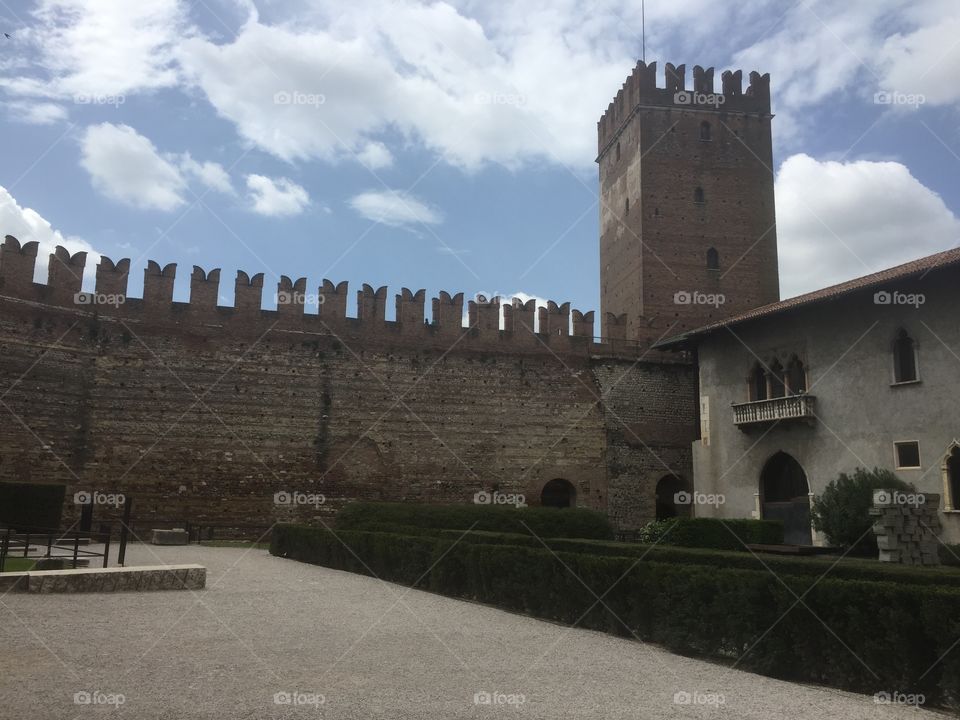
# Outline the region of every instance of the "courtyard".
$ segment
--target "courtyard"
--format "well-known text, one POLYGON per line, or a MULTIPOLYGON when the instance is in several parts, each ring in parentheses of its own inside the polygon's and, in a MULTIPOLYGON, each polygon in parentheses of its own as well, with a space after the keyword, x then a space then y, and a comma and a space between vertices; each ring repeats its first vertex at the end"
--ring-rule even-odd
POLYGON ((7 594, 0 599, 0 714, 5 717, 84 718, 106 710, 127 718, 329 718, 333 719, 526 717, 531 718, 821 718, 835 720, 940 717, 937 713, 902 705, 876 703, 874 697, 780 681, 673 654, 651 645, 596 632, 571 628, 332 569, 272 557, 263 549, 197 546, 159 547, 135 544, 128 547, 128 565, 200 563, 209 569, 204 591, 54 595, 7 594))

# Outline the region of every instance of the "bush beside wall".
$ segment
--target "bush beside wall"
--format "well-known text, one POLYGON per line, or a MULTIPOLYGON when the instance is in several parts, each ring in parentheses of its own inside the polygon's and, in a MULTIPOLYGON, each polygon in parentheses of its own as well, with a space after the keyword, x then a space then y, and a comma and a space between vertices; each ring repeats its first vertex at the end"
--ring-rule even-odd
POLYGON ((824 684, 860 692, 917 692, 925 694, 928 703, 955 704, 960 696, 960 652, 947 652, 960 635, 960 589, 826 578, 812 586, 805 578, 777 577, 766 571, 638 561, 633 558, 562 552, 555 556, 549 549, 359 532, 332 533, 324 530, 280 526, 273 532, 272 554, 345 570, 377 574, 382 579, 418 585, 443 594, 467 598, 548 619, 660 643, 673 651, 737 661, 737 667, 780 678, 824 684))
POLYGON ((641 542, 691 547, 745 551, 744 544, 783 544, 783 524, 779 521, 743 519, 693 518, 674 518, 648 524, 639 533, 641 542))
POLYGON ((612 539, 613 533, 607 516, 599 512, 583 508, 562 509, 537 507, 515 507, 466 504, 460 505, 428 505, 409 503, 356 502, 347 505, 339 511, 336 520, 337 528, 348 530, 361 530, 373 525, 411 526, 426 529, 458 529, 464 531, 469 529, 527 534, 532 532, 541 537, 570 537, 600 539, 612 539))

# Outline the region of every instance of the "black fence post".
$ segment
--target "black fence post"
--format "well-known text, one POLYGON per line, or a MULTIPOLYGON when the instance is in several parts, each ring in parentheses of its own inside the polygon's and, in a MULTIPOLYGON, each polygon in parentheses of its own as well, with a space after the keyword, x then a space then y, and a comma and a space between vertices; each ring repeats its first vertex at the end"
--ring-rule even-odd
POLYGON ((120 535, 120 543, 117 560, 118 566, 123 567, 125 562, 125 554, 128 536, 132 503, 132 498, 125 495, 124 506, 124 510, 120 535))
POLYGON ((2 546, 0 546, 0 572, 4 571, 5 562, 9 547, 10 535, 11 531, 8 527, 3 537, 2 546))
POLYGON ((108 561, 111 538, 111 529, 108 525, 107 531, 105 535, 103 557, 103 568, 108 568, 108 561))
POLYGON ((74 546, 72 564, 73 569, 77 568, 79 550, 80 532, 75 530, 74 546))
POLYGON ((30 538, 30 533, 28 531, 25 535, 24 549, 23 556, 25 559, 28 555, 30 538))

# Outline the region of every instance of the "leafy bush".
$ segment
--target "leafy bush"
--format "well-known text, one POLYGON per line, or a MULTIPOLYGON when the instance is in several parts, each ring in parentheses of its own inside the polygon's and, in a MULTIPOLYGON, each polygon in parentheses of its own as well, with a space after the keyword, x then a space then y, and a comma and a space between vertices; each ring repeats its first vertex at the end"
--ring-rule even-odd
POLYGON ((871 693, 888 688, 924 694, 929 704, 956 704, 960 698, 960 653, 948 652, 960 636, 960 588, 824 579, 811 586, 807 579, 752 570, 640 561, 633 558, 562 552, 557 556, 548 549, 351 531, 337 532, 280 525, 273 533, 271 553, 344 570, 376 573, 380 578, 418 584, 431 590, 590 629, 612 632, 662 644, 673 651, 737 661, 738 667, 776 677, 871 693))
POLYGON ((563 509, 536 507, 515 508, 511 507, 467 504, 459 505, 428 505, 407 503, 355 502, 347 505, 339 511, 336 520, 337 528, 352 530, 367 529, 373 525, 410 526, 429 529, 470 529, 531 534, 546 538, 569 537, 600 539, 612 539, 613 533, 606 515, 596 511, 580 508, 563 509))
POLYGON ((673 518, 650 523, 639 531, 639 539, 641 543, 730 550, 745 550, 744 544, 781 544, 783 540, 783 524, 779 521, 743 519, 695 518, 673 518))
POLYGON ((821 495, 813 499, 811 514, 814 527, 825 534, 829 542, 833 545, 851 549, 853 555, 876 556, 878 552, 876 540, 872 530, 873 521, 869 513, 873 503, 873 490, 885 488, 908 491, 912 491, 914 487, 898 478, 891 470, 875 468, 872 472, 857 467, 852 476, 844 473, 829 483, 821 495))
POLYGON ((642 558, 644 561, 770 571, 780 576, 787 575, 809 578, 809 582, 815 582, 824 576, 839 579, 953 586, 960 587, 960 570, 952 568, 919 567, 895 564, 881 564, 874 560, 843 558, 824 556, 798 557, 763 554, 757 556, 750 552, 678 547, 663 544, 653 545, 577 539, 547 539, 542 541, 529 535, 481 532, 442 531, 440 537, 446 540, 485 544, 500 544, 542 548, 546 547, 556 552, 569 552, 602 556, 642 558))

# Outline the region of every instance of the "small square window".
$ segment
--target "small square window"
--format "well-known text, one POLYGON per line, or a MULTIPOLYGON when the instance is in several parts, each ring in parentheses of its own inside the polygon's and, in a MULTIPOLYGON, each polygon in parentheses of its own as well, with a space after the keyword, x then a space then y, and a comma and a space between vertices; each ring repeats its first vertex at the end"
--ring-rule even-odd
POLYGON ((916 469, 921 468, 921 461, 918 441, 911 441, 907 442, 894 442, 896 465, 897 469, 916 469))

